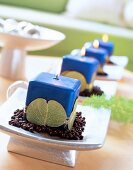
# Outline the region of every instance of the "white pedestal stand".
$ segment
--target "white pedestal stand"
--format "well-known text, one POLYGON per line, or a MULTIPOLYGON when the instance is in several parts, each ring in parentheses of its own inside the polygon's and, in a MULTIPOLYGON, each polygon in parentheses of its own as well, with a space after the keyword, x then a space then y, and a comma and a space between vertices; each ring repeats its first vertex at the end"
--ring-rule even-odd
POLYGON ((12 137, 11 137, 9 142, 8 145, 8 151, 9 151, 23 155, 34 158, 41 160, 50 162, 67 166, 74 167, 76 162, 77 152, 78 151, 72 150, 62 150, 54 148, 48 147, 42 144, 43 145, 35 143, 25 140, 19 140, 12 137))
POLYGON ((13 80, 24 80, 25 78, 25 61, 26 51, 32 51, 44 49, 48 48, 55 45, 61 41, 65 38, 65 35, 57 31, 41 27, 40 28, 40 37, 38 38, 34 38, 26 36, 21 36, 17 34, 13 34, 2 32, 0 32, 0 36, 1 46, 3 46, 3 47, 0 58, 0 76, 13 80))
POLYGON ((3 48, 1 53, 0 60, 0 76, 13 80, 24 80, 25 78, 25 61, 26 51, 23 49, 7 48, 3 48))

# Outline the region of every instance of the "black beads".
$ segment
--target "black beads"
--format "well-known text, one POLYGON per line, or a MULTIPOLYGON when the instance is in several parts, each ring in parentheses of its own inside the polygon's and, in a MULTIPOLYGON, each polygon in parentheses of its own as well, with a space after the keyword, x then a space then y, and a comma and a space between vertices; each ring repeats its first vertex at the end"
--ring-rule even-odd
POLYGON ((113 65, 118 65, 113 62, 109 60, 108 64, 113 65))
POLYGON ((92 91, 94 95, 101 96, 103 94, 105 93, 99 88, 101 87, 95 86, 94 86, 92 91))
POLYGON ((84 91, 80 92, 80 96, 87 97, 92 97, 90 96, 94 95, 100 96, 105 93, 99 88, 101 87, 95 86, 94 86, 92 90, 86 89, 84 91))
POLYGON ((63 125, 57 128, 53 128, 48 126, 41 126, 28 122, 25 115, 26 115, 25 110, 26 109, 21 110, 17 109, 14 113, 9 122, 10 125, 18 127, 33 133, 37 132, 38 133, 46 133, 50 135, 51 136, 56 136, 64 139, 75 140, 82 140, 83 138, 82 134, 84 130, 84 127, 86 123, 85 121, 85 117, 82 117, 82 113, 80 112, 75 113, 77 114, 72 128, 71 130, 68 129, 68 125, 66 124, 63 125))
POLYGON ((108 76, 108 74, 104 72, 98 72, 97 75, 100 76, 108 76))

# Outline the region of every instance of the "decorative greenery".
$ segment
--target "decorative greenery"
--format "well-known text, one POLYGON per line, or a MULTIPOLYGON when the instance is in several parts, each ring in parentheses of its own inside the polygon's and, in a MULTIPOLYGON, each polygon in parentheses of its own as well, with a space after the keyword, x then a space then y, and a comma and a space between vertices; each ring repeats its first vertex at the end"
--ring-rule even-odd
POLYGON ((67 118, 65 110, 62 105, 57 102, 53 100, 50 100, 48 103, 48 111, 47 122, 46 122, 48 126, 53 127, 57 127, 63 125, 66 121, 67 118))
POLYGON ((42 99, 43 98, 39 98, 35 100, 30 103, 26 110, 26 117, 28 121, 38 125, 42 125, 46 124, 47 113, 47 104, 46 100, 42 99), (46 114, 44 114, 45 112, 46 114))
POLYGON ((105 95, 101 95, 103 96, 93 96, 89 98, 86 98, 83 103, 83 105, 90 105, 96 108, 102 107, 106 108, 110 108, 112 112, 111 117, 112 120, 115 120, 119 122, 128 123, 133 123, 133 99, 129 99, 122 97, 114 96, 112 97, 108 100, 107 100, 105 95))
MULTIPOLYGON (((29 104, 26 110, 26 117, 29 122, 39 125, 47 125, 51 127, 58 127, 66 123, 67 117, 66 112, 62 105, 59 103, 53 100, 51 100, 47 102, 45 99, 41 98, 37 98, 29 104)), ((76 115, 76 103, 78 102, 75 102, 74 108, 68 121, 68 128, 71 129, 73 125, 76 115)))

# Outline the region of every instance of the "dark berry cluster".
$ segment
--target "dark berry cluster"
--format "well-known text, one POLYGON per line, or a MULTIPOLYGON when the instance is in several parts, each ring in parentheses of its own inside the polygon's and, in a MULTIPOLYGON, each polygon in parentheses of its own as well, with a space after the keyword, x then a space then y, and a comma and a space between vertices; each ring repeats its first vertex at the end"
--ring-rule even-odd
POLYGON ((115 63, 109 60, 108 64, 115 65, 117 65, 115 63))
POLYGON ((108 74, 104 72, 97 72, 97 75, 100 76, 108 76, 108 74))
POLYGON ((80 96, 87 97, 91 97, 93 95, 101 96, 104 92, 99 88, 101 87, 96 86, 95 85, 91 91, 88 89, 83 90, 85 91, 80 92, 80 96))
POLYGON ((14 113, 14 114, 9 122, 10 125, 18 127, 31 132, 33 133, 35 132, 42 133, 46 133, 50 135, 51 136, 56 136, 65 139, 77 140, 81 140, 83 139, 82 132, 84 131, 84 127, 86 123, 84 117, 82 117, 82 113, 81 112, 77 112, 76 118, 74 122, 73 126, 71 130, 69 130, 67 124, 65 124, 57 128, 54 128, 46 126, 40 126, 29 122, 26 118, 26 116, 25 109, 19 110, 18 108, 14 113))

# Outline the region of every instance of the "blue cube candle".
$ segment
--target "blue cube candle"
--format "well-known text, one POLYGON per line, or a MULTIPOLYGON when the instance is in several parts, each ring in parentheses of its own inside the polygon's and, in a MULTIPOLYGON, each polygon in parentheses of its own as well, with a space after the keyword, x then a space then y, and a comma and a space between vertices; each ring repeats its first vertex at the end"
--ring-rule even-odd
POLYGON ((102 40, 99 40, 99 47, 107 50, 108 52, 108 56, 111 56, 113 53, 114 47, 114 43, 109 41, 108 40, 108 35, 106 34, 104 34, 102 40))
POLYGON ((111 42, 104 42, 103 40, 99 40, 99 47, 104 49, 107 50, 108 54, 108 56, 111 56, 113 53, 114 48, 114 44, 111 42))
POLYGON ((77 55, 78 56, 74 56, 70 54, 69 54, 65 56, 64 55, 62 64, 61 73, 62 73, 66 71, 76 71, 84 75, 85 78, 87 83, 89 83, 87 84, 91 83, 93 75, 97 72, 99 62, 95 58, 91 58, 91 56, 88 60, 88 57, 84 57, 77 55))
POLYGON ((29 82, 28 92, 27 93, 26 106, 27 106, 34 100, 38 98, 42 98, 46 100, 46 101, 53 100, 54 100, 61 104, 64 108, 68 117, 70 116, 73 109, 74 104, 77 98, 78 98, 80 87, 81 84, 79 80, 74 79, 62 76, 58 76, 60 77, 57 79, 54 74, 46 73, 40 73, 36 78, 29 82))
POLYGON ((88 47, 83 47, 82 51, 80 52, 84 54, 81 55, 89 57, 93 57, 97 59, 99 61, 100 65, 104 65, 105 62, 108 55, 108 54, 107 50, 103 49, 104 48, 99 48, 99 41, 97 40, 95 40, 93 44, 94 45, 92 45, 88 47))

